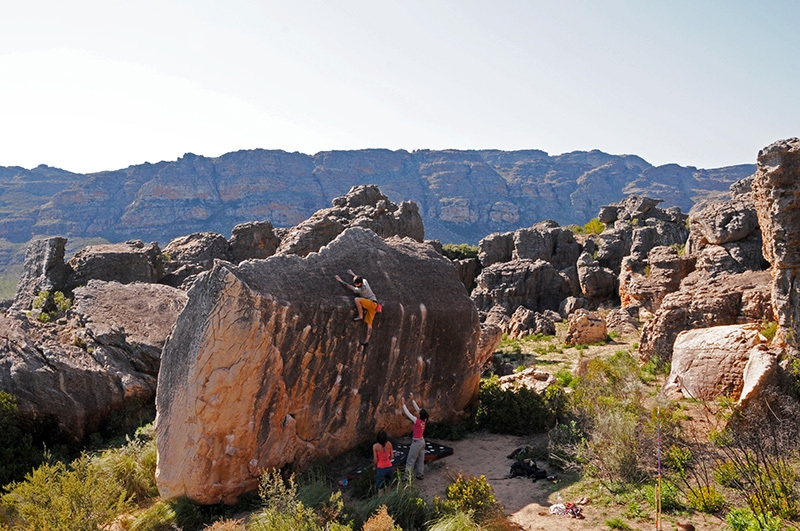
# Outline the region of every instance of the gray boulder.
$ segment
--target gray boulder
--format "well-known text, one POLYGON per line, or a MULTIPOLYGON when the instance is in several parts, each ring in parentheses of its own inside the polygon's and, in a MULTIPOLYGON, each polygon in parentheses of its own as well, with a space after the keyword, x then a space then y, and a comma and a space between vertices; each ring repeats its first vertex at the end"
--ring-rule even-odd
POLYGON ((64 289, 68 273, 68 270, 64 263, 66 239, 58 237, 46 239, 34 240, 27 246, 22 276, 18 283, 15 297, 10 309, 25 311, 30 310, 33 301, 42 290, 51 292, 64 289))
POLYGON ((329 243, 348 227, 359 227, 371 230, 383 239, 394 236, 409 237, 421 243, 424 239, 424 228, 417 204, 406 200, 399 205, 392 202, 374 185, 353 186, 346 195, 334 199, 332 208, 319 210, 309 218, 289 230, 281 239, 277 252, 283 254, 296 254, 302 256, 318 251, 321 247, 329 243))
POLYGON ((335 456, 373 439, 376 431, 384 428, 392 438, 409 432, 409 423, 399 412, 400 398, 413 390, 417 401, 436 421, 455 421, 468 415, 476 401, 481 371, 500 339, 496 328, 480 326, 478 312, 459 279, 454 265, 429 245, 406 238, 381 239, 372 231, 350 227, 326 246, 306 256, 280 254, 235 265, 221 261, 197 278, 188 294, 189 299, 163 351, 157 398, 158 488, 164 499, 186 496, 202 504, 234 501, 242 494, 257 488, 260 473, 266 468, 292 465, 297 471, 319 459, 335 456), (368 347, 359 346, 365 324, 353 321, 353 295, 333 279, 351 268, 367 280, 383 304, 368 347))
POLYGON ((260 221, 240 224, 235 226, 232 231, 232 235, 229 242, 229 260, 236 264, 248 259, 263 259, 273 255, 280 244, 280 238, 276 235, 272 223, 268 221, 260 221))
POLYGON ((572 295, 569 278, 557 270, 549 263, 542 260, 531 261, 526 259, 502 263, 496 263, 484 268, 478 278, 476 287, 472 293, 472 298, 480 310, 487 311, 496 305, 502 306, 510 316, 519 306, 524 306, 534 311, 541 312, 547 309, 556 310, 563 299, 572 295))
POLYGON ((74 442, 81 441, 88 435, 101 429, 116 415, 153 408, 161 349, 185 301, 184 293, 169 287, 155 284, 121 283, 90 280, 87 285, 76 289, 69 319, 60 319, 58 323, 43 324, 25 317, 8 315, 0 318, 0 326, 6 338, 0 345, 0 389, 17 397, 20 411, 27 421, 50 431, 54 438, 74 442))
POLYGON ((125 284, 136 282, 152 283, 158 281, 164 274, 161 252, 157 243, 153 242, 147 245, 138 240, 131 240, 123 243, 96 245, 88 246, 77 253, 67 262, 67 266, 70 270, 65 288, 70 291, 79 286, 87 284, 89 280, 96 280, 113 281, 125 284))

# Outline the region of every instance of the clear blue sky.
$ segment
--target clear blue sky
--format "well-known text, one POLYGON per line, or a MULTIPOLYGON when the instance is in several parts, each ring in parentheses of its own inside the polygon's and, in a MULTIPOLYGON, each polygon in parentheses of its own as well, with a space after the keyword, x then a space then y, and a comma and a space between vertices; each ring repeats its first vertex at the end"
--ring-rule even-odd
POLYGON ((445 0, 365 1, 241 0, 47 1, 5 2, 0 17, 0 166, 32 167, 44 164, 82 173, 175 159, 187 152, 209 156, 251 147, 312 153, 337 149, 542 149, 553 155, 576 150, 598 149, 613 154, 636 154, 657 165, 675 163, 706 168, 755 162, 758 150, 776 140, 800 135, 800 1, 575 1, 445 0))

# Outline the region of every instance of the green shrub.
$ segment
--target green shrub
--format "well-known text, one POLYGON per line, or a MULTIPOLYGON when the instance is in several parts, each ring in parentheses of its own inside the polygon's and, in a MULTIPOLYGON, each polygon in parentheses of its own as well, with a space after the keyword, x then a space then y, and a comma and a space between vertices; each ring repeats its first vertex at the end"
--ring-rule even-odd
POLYGON ((493 516, 503 509, 495 497, 491 486, 483 475, 476 477, 459 474, 453 482, 446 489, 446 499, 458 510, 473 514, 476 521, 480 522, 493 516))
POLYGON ((288 479, 284 480, 279 469, 273 468, 267 470, 262 473, 259 479, 259 496, 262 500, 265 506, 280 511, 288 510, 294 507, 298 502, 298 488, 293 473, 288 479))
POLYGON ((574 379, 573 374, 569 370, 565 369, 561 369, 555 373, 555 377, 558 383, 561 387, 566 388, 570 386, 574 379))
POLYGON ((762 324, 760 332, 767 340, 769 343, 773 340, 777 332, 778 325, 776 321, 767 321, 765 317, 762 321, 762 324))
POLYGON ((200 529, 203 525, 203 517, 200 508, 190 500, 186 498, 179 498, 171 501, 160 501, 149 508, 131 524, 130 531, 172 531, 177 528, 186 531, 194 531, 200 529))
POLYGON ((13 483, 7 488, 8 493, 2 496, 2 505, 14 528, 33 530, 94 531, 105 528, 118 515, 131 507, 123 488, 99 468, 92 465, 90 458, 85 455, 74 461, 68 466, 61 462, 53 464, 45 463, 26 476, 25 481, 13 483))
POLYGON ((725 504, 725 500, 723 495, 717 491, 715 487, 711 486, 700 486, 687 491, 687 499, 690 507, 699 511, 711 514, 721 511, 725 504))
POLYGON ((456 260, 472 258, 477 258, 480 250, 478 246, 472 246, 463 242, 462 244, 443 244, 443 255, 452 260, 456 260))
POLYGON ((157 456, 155 436, 153 424, 138 429, 135 438, 126 437, 127 443, 120 448, 108 450, 94 460, 97 467, 109 474, 114 480, 124 488, 127 497, 139 503, 159 496, 155 480, 157 456))
POLYGON ((685 244, 681 244, 675 243, 668 246, 671 248, 675 250, 678 256, 684 256, 686 252, 686 248, 685 244))
POLYGON ((479 426, 493 433, 503 433, 517 435, 525 435, 537 431, 543 431, 551 422, 551 412, 543 397, 531 389, 521 386, 513 386, 506 389, 502 389, 496 376, 482 380, 479 395, 479 407, 476 418, 479 426))
MULTIPOLYGON (((673 483, 662 479, 660 491, 660 502, 662 510, 666 512, 674 512, 683 510, 684 506, 681 501, 680 492, 677 486, 673 483)), ((654 485, 647 484, 641 489, 645 499, 651 508, 655 509, 657 505, 656 500, 656 490, 654 485)))
POLYGON ((24 427, 22 418, 20 416, 16 397, 0 390, 0 487, 12 482, 22 480, 26 474, 41 463, 43 458, 42 452, 35 447, 31 433, 24 427))
POLYGON ((727 529, 731 531, 780 531, 785 528, 781 519, 770 514, 755 515, 750 509, 744 508, 735 508, 730 511, 726 517, 727 529))
POLYGON ((597 217, 593 218, 583 225, 579 225, 575 224, 567 226, 569 230, 576 234, 598 235, 602 233, 605 229, 605 224, 600 221, 597 217))
POLYGON ((67 298, 61 291, 57 291, 52 294, 49 291, 45 290, 40 292, 33 300, 32 305, 33 309, 38 310, 37 319, 41 322, 46 323, 56 319, 64 315, 71 307, 72 303, 71 299, 67 298))
POLYGON ((740 488, 743 486, 742 475, 736 464, 730 461, 721 462, 714 470, 714 480, 721 485, 730 488, 740 488))
POLYGON ((672 469, 682 476, 685 476, 688 468, 692 461, 692 453, 690 449, 672 445, 664 452, 663 459, 664 465, 672 469))
POLYGON ((411 486, 398 482, 396 487, 389 490, 384 496, 375 496, 358 502, 354 508, 358 518, 364 521, 378 509, 381 505, 385 505, 395 523, 405 529, 421 529, 430 516, 430 510, 426 502, 421 497, 416 489, 411 486))
POLYGON ((598 235, 602 233, 605 229, 605 224, 601 222, 598 218, 593 218, 583 226, 583 231, 587 234, 591 234, 598 235))
POLYGON ((480 531, 482 528, 473 518, 471 513, 461 510, 456 510, 455 512, 447 514, 442 514, 437 518, 428 523, 427 530, 430 531, 480 531))
POLYGON ((582 459, 583 449, 586 445, 585 433, 579 427, 577 422, 574 419, 567 422, 557 424, 555 427, 548 432, 548 452, 549 454, 548 463, 563 470, 574 469, 580 469, 586 462, 582 459))
POLYGON ((258 531, 323 531, 317 520, 317 515, 313 510, 304 506, 301 502, 298 502, 291 507, 281 510, 274 507, 267 507, 263 511, 252 516, 247 530, 258 531))

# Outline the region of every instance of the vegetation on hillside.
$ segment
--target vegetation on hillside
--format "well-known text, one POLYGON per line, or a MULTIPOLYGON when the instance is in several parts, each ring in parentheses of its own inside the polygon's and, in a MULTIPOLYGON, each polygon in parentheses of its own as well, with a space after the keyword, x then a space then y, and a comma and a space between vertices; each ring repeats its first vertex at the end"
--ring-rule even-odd
MULTIPOLYGON (((564 346, 557 336, 531 337, 519 340, 504 339, 496 355, 499 361, 514 359, 522 366, 547 365, 559 380, 543 396, 518 386, 502 387, 497 377, 490 374, 482 382, 476 416, 458 426, 432 425, 430 429, 462 435, 470 429, 517 434, 547 433, 548 446, 530 449, 538 460, 571 479, 563 489, 565 498, 589 492, 596 507, 614 508, 604 523, 611 529, 641 529, 650 523, 658 502, 665 514, 677 519, 703 512, 718 516, 731 531, 777 530, 797 526, 800 477, 800 429, 796 421, 800 407, 791 397, 776 396, 762 407, 741 412, 730 399, 707 403, 695 401, 667 401, 658 393, 670 366, 639 363, 632 348, 620 349, 614 344, 577 347, 564 346), (659 465, 662 475, 656 489, 659 465)), ((378 497, 374 491, 374 475, 369 468, 348 487, 351 496, 345 497, 324 466, 318 466, 297 477, 270 470, 261 477, 258 499, 245 497, 239 507, 199 507, 185 499, 160 501, 155 485, 155 445, 152 426, 146 426, 119 447, 96 454, 85 453, 70 462, 39 454, 45 461, 21 481, 10 483, 0 501, 0 528, 86 530, 106 529, 113 520, 128 530, 180 529, 245 530, 369 531, 406 529, 449 530, 510 529, 486 477, 454 476, 444 498, 424 499, 399 473, 387 494, 378 497), (246 521, 240 516, 243 510, 252 514, 246 521)), ((0 394, 2 436, 22 443, 0 446, 18 451, 1 462, 14 463, 32 449, 15 424, 13 397, 0 394)))

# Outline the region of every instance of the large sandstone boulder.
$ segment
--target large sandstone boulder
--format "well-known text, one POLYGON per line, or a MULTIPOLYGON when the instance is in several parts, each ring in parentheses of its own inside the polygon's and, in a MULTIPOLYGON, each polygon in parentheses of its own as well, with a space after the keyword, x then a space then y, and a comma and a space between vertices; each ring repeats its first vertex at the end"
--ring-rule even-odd
POLYGON ((674 396, 679 394, 686 398, 705 400, 712 400, 721 396, 728 396, 738 401, 744 385, 744 373, 752 352, 761 342, 757 324, 721 326, 683 331, 676 338, 673 350, 671 371, 664 389, 665 394, 674 396))
POLYGON ((304 256, 319 249, 330 242, 348 227, 360 227, 372 230, 380 237, 387 238, 392 236, 409 237, 419 242, 424 241, 424 228, 417 204, 406 200, 399 205, 392 202, 374 185, 353 186, 346 195, 334 199, 332 208, 320 210, 304 221, 292 228, 282 237, 278 253, 304 256))
POLYGON ((186 496, 202 504, 235 501, 239 495, 256 488, 261 470, 291 464, 300 469, 318 459, 332 457, 374 438, 375 432, 383 428, 392 437, 409 432, 409 422, 400 414, 399 398, 411 391, 437 422, 461 418, 475 405, 481 370, 500 338, 496 327, 489 327, 490 340, 482 341, 478 312, 460 281, 454 264, 427 245, 407 238, 383 240, 370 230, 350 228, 323 248, 305 257, 278 254, 265 260, 246 261, 238 266, 221 261, 194 281, 188 302, 163 350, 157 398, 158 487, 163 498, 186 496), (377 317, 369 346, 361 348, 365 324, 353 321, 353 295, 334 280, 336 274, 344 275, 349 267, 367 278, 384 308, 377 317))
POLYGON ((541 260, 534 261, 525 259, 493 264, 483 269, 477 280, 477 285, 471 296, 478 308, 483 311, 488 311, 495 305, 503 306, 509 316, 520 306, 524 306, 534 311, 542 312, 546 309, 557 310, 562 300, 572 295, 569 278, 557 270, 548 262, 541 260))
POLYGON ((752 184, 753 197, 760 227, 763 234, 763 256, 772 266, 773 276, 772 303, 779 327, 776 339, 778 344, 786 342, 796 347, 800 331, 800 293, 798 289, 800 269, 800 178, 800 137, 774 142, 760 151, 758 155, 758 168, 752 184))
POLYGON ((769 305, 770 278, 768 271, 721 275, 710 277, 701 271, 695 271, 684 280, 679 291, 667 295, 653 318, 644 325, 640 341, 639 354, 641 360, 646 361, 654 356, 668 362, 672 356, 672 347, 680 331, 734 324, 759 323, 764 319, 771 320, 772 314, 769 305))
POLYGON ((91 280, 87 285, 75 290, 75 300, 69 314, 71 319, 60 319, 58 324, 44 324, 30 320, 18 314, 0 317, 0 326, 6 338, 0 344, 0 389, 17 397, 21 414, 30 422, 47 430, 54 439, 75 442, 104 427, 111 417, 121 411, 152 408, 159 366, 160 351, 185 301, 185 294, 179 290, 154 284, 124 284, 91 280))
POLYGON ((17 286, 16 294, 11 309, 25 311, 30 309, 33 301, 40 292, 61 290, 66 281, 68 270, 64 263, 66 239, 58 237, 36 240, 30 243, 26 250, 23 272, 17 286))

